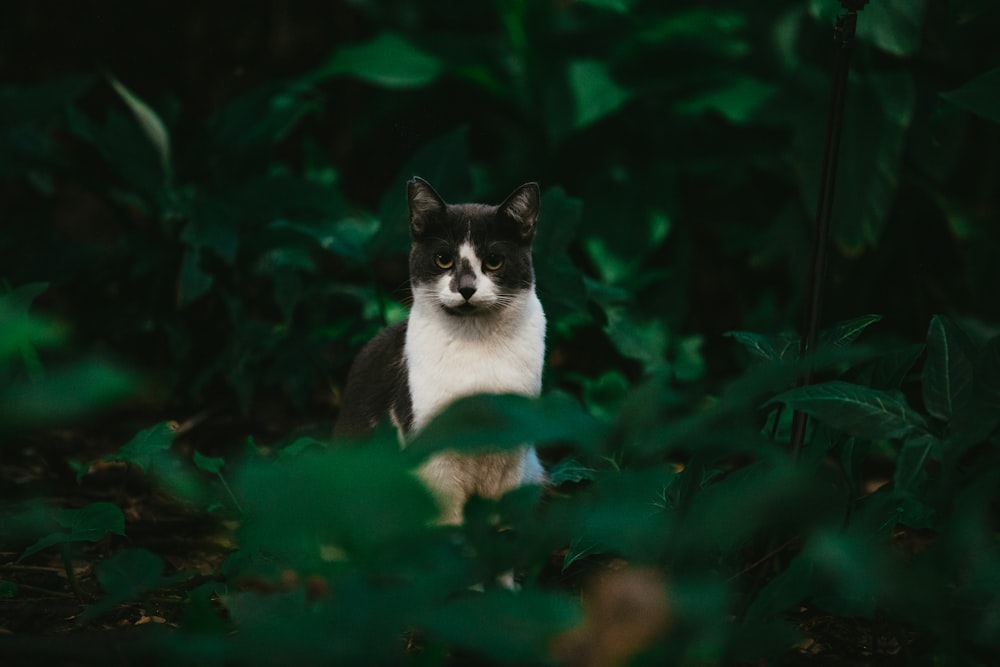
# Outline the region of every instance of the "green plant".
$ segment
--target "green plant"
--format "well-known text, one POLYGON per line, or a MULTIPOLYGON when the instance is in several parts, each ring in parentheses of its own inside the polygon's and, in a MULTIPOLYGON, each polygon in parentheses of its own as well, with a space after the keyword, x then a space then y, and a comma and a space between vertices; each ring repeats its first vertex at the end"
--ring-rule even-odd
MULTIPOLYGON (((137 608, 161 610, 175 628, 136 628, 121 654, 173 662, 300 662, 553 663, 584 653, 637 664, 743 664, 799 658, 806 639, 833 657, 990 665, 997 647, 998 351, 996 172, 999 156, 993 3, 878 0, 863 11, 848 102, 826 307, 832 325, 811 357, 799 360, 796 323, 803 299, 807 239, 819 178, 833 2, 716 2, 711 9, 593 0, 573 3, 347 3, 351 19, 329 53, 268 81, 252 75, 237 95, 216 95, 213 83, 179 98, 148 83, 138 58, 108 59, 105 71, 0 87, 0 271, 14 288, 0 299, 0 435, 7 466, 37 450, 49 459, 44 479, 55 485, 73 460, 80 496, 59 495, 43 484, 13 485, 4 509, 1 599, 26 604, 36 592, 19 571, 58 555, 82 599, 65 612, 87 632, 137 608), (416 173, 431 180, 447 200, 491 201, 527 178, 543 183, 542 216, 535 245, 538 287, 549 321, 546 392, 539 400, 480 396, 454 405, 403 452, 388 425, 361 449, 328 441, 337 390, 354 353, 376 330, 405 316, 407 229, 402 184, 416 173), (435 527, 433 505, 410 471, 439 448, 509 447, 536 441, 548 461, 552 488, 469 502, 463 527, 435 527), (218 530, 228 557, 193 575, 147 528, 165 512, 183 513, 218 530), (141 389, 134 376, 101 360, 109 349, 147 379, 143 410, 103 427, 103 445, 64 455, 51 432, 141 389), (812 425, 800 457, 787 452, 791 411, 808 412, 812 425), (648 625, 624 622, 625 643, 608 617, 617 604, 656 611, 648 625), (495 584, 512 570, 524 581, 516 594, 495 584), (609 576, 624 599, 603 597, 600 582, 609 576), (806 365, 817 370, 816 385, 796 387, 806 365), (197 413, 177 432, 167 418, 197 413)), ((270 23, 249 10, 226 19, 236 27, 270 23)))

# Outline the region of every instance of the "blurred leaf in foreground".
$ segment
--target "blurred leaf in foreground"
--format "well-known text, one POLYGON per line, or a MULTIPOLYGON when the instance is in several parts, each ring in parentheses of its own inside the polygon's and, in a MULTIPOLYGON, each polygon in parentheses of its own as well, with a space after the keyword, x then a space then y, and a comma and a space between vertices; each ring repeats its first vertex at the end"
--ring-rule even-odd
POLYGON ((124 535, 124 517, 120 509, 112 503, 98 502, 86 506, 80 509, 61 509, 53 511, 52 518, 67 530, 48 534, 27 548, 17 560, 21 560, 47 547, 60 544, 84 541, 96 542, 108 534, 124 535))

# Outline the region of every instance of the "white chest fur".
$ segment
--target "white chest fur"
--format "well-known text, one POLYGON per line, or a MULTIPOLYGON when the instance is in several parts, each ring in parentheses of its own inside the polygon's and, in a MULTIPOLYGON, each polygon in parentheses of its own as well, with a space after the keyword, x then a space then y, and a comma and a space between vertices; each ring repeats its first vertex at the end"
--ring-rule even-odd
POLYGON ((417 295, 409 318, 405 350, 413 412, 413 429, 418 432, 434 416, 455 399, 481 393, 512 393, 536 397, 540 393, 544 353, 545 319, 540 302, 532 290, 521 294, 501 312, 486 316, 468 317, 449 315, 438 306, 417 295))

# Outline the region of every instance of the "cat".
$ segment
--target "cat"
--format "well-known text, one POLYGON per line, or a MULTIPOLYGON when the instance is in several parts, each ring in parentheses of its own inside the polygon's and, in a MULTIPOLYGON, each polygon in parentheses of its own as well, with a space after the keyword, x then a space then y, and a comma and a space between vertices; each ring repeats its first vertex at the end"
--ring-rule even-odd
MULTIPOLYGON (((476 394, 518 394, 535 397, 540 394, 545 347, 546 318, 535 290, 532 247, 540 205, 539 186, 531 182, 518 187, 499 206, 446 203, 425 179, 415 178, 407 183, 411 245, 409 268, 413 302, 407 319, 383 330, 362 349, 351 367, 343 390, 339 420, 335 432, 352 438, 366 434, 388 416, 404 444, 454 400, 476 394)), ((544 483, 545 472, 532 445, 489 454, 465 455, 447 451, 434 454, 417 471, 439 504, 442 524, 461 524, 464 503, 472 494, 495 499, 519 485, 544 483)))

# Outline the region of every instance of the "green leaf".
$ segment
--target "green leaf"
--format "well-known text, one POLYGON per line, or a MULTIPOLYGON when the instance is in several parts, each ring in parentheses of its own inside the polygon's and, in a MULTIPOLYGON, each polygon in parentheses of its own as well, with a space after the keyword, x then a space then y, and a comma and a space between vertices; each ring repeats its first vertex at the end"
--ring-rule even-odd
MULTIPOLYGON (((882 236, 898 186, 907 136, 916 109, 917 89, 913 74, 903 70, 872 71, 851 81, 848 97, 851 101, 845 108, 836 182, 836 199, 832 213, 832 227, 835 240, 843 253, 853 258, 878 243, 882 236)), ((793 148, 802 182, 800 190, 804 197, 803 203, 810 216, 815 214, 826 138, 823 124, 814 123, 816 115, 826 111, 814 98, 805 99, 801 96, 794 99, 802 105, 815 105, 814 111, 794 116, 796 135, 793 148)))
POLYGON ((18 594, 18 585, 14 582, 4 580, 0 580, 0 599, 10 599, 15 598, 18 594))
POLYGON ((210 117, 206 125, 206 130, 195 152, 203 159, 203 166, 211 169, 210 175, 227 184, 240 184, 266 173, 269 166, 266 162, 272 148, 281 141, 307 116, 320 108, 311 85, 298 81, 278 81, 261 84, 230 102, 210 117))
POLYGON ((874 360, 861 371, 858 383, 877 389, 898 389, 910 373, 912 369, 925 350, 924 344, 919 343, 905 346, 887 353, 874 360))
POLYGON ((608 10, 623 14, 628 13, 631 9, 632 4, 634 4, 635 0, 580 0, 580 4, 583 4, 608 10))
POLYGON ((410 243, 408 205, 406 183, 416 175, 427 180, 446 201, 453 203, 467 201, 472 191, 472 181, 469 169, 470 158, 467 127, 461 127, 424 144, 397 174, 383 196, 378 209, 378 218, 381 224, 372 252, 378 254, 404 254, 409 251, 410 243))
POLYGON ((160 165, 163 173, 169 182, 172 172, 170 141, 168 131, 156 112, 113 76, 109 76, 109 81, 114 90, 125 102, 134 116, 146 137, 154 148, 160 160, 160 165))
POLYGON ((209 248, 230 265, 235 261, 239 245, 239 236, 236 228, 225 224, 198 216, 195 216, 184 228, 181 233, 181 240, 196 249, 199 256, 201 248, 209 248))
POLYGON ((787 567, 764 586, 758 593, 746 613, 747 621, 768 619, 792 609, 811 596, 815 586, 814 563, 805 555, 801 553, 794 557, 787 567))
MULTIPOLYGON (((879 0, 865 6, 864 11, 858 12, 857 31, 857 40, 871 44, 890 54, 901 57, 911 56, 919 49, 923 35, 923 27, 927 4, 926 0, 879 0)), ((809 7, 812 15, 832 25, 835 16, 844 12, 839 3, 831 3, 824 0, 810 0, 809 7)))
POLYGON ((958 88, 952 91, 941 93, 941 97, 962 108, 989 120, 1000 123, 1000 65, 975 77, 958 88))
POLYGON ((942 444, 940 440, 931 434, 925 433, 905 440, 896 463, 896 468, 894 476, 894 486, 895 490, 912 492, 916 490, 917 484, 924 476, 925 466, 932 461, 940 461, 942 457, 942 444))
POLYGON ((148 593, 166 587, 178 578, 167 578, 163 577, 164 563, 159 556, 144 549, 125 549, 108 558, 97 563, 94 567, 94 572, 97 579, 106 595, 101 601, 85 610, 77 620, 77 624, 85 624, 114 608, 124 602, 140 598, 148 593))
POLYGON ((506 591, 491 591, 483 595, 457 599, 430 613, 423 624, 430 635, 475 653, 480 660, 513 665, 536 663, 548 653, 548 648, 554 636, 569 629, 581 619, 578 605, 568 597, 555 593, 532 590, 524 590, 516 594, 506 591))
POLYGON ((492 451, 516 448, 528 444, 548 444, 556 442, 574 445, 581 448, 592 448, 605 429, 568 396, 555 393, 536 399, 515 395, 480 395, 459 399, 450 405, 418 434, 408 446, 408 450, 422 455, 441 450, 477 451, 492 451))
POLYGON ((166 453, 170 450, 178 427, 176 422, 162 422, 142 430, 127 443, 120 448, 117 454, 112 454, 105 457, 105 461, 123 461, 138 466, 144 473, 149 473, 157 466, 162 464, 166 453))
POLYGON ((274 229, 289 229, 305 235, 316 241, 322 248, 347 258, 362 262, 370 257, 370 246, 381 227, 380 221, 372 218, 353 217, 336 220, 328 220, 306 223, 294 223, 283 219, 275 221, 269 226, 274 229))
POLYGON ((53 115, 64 109, 77 98, 89 90, 97 79, 94 75, 84 75, 48 80, 39 84, 27 86, 0 86, 0 127, 14 127, 24 124, 46 121, 53 115))
MULTIPOLYGON (((733 338, 743 345, 752 354, 771 361, 792 360, 798 358, 800 346, 800 337, 792 332, 776 334, 765 334, 743 331, 728 331, 723 335, 733 338)), ((880 315, 867 315, 839 323, 819 333, 819 343, 840 346, 849 345, 870 325, 881 320, 880 315)))
POLYGON ((184 253, 177 285, 177 301, 179 308, 189 305, 209 291, 215 279, 200 267, 201 247, 193 247, 187 249, 184 253))
POLYGON ((676 110, 680 115, 695 116, 715 112, 734 124, 745 124, 753 121, 757 111, 767 103, 778 90, 777 86, 750 77, 742 76, 720 86, 681 101, 676 104, 676 110))
POLYGON ((429 84, 446 71, 446 62, 418 48, 401 36, 391 32, 383 32, 367 43, 342 46, 322 65, 307 76, 310 82, 319 82, 335 76, 347 75, 356 77, 385 88, 398 89, 416 88, 429 84))
POLYGON ((819 337, 820 343, 826 343, 841 346, 848 345, 854 341, 868 327, 882 319, 881 315, 870 314, 839 323, 830 329, 823 331, 819 337))
POLYGON ((941 316, 934 316, 929 327, 927 338, 927 357, 922 376, 922 388, 925 407, 931 415, 947 422, 956 411, 966 408, 973 397, 973 345, 965 332, 948 318, 941 316))
POLYGON ((96 542, 104 538, 108 533, 124 535, 124 516, 119 508, 112 503, 98 502, 86 506, 78 510, 64 509, 54 512, 53 518, 67 530, 50 534, 40 539, 25 550, 18 559, 19 561, 47 547, 60 544, 84 541, 96 542))
POLYGON ((83 361, 67 367, 47 370, 44 376, 36 381, 25 383, 13 383, 0 388, 0 427, 9 426, 21 429, 44 425, 50 427, 57 423, 66 423, 79 419, 135 393, 137 389, 137 378, 132 374, 115 366, 95 361, 83 361))
POLYGON ((196 467, 209 473, 220 474, 225 462, 222 457, 210 457, 203 455, 196 450, 193 452, 193 461, 196 467))
POLYGON ((614 80, 606 63, 598 60, 577 60, 570 63, 567 75, 573 98, 574 110, 574 127, 580 129, 618 111, 631 97, 631 92, 621 86, 614 80))
POLYGON ((778 361, 798 358, 800 339, 795 333, 771 334, 765 334, 743 331, 726 331, 724 336, 733 338, 747 349, 751 353, 766 360, 778 361))
POLYGON ((537 292, 551 322, 585 311, 587 295, 582 275, 569 258, 568 251, 579 230, 582 201, 571 197, 559 186, 546 190, 541 199, 539 220, 536 235, 532 243, 532 250, 536 279, 537 292))
POLYGON ((864 438, 886 438, 901 439, 921 434, 926 431, 926 423, 922 416, 911 409, 900 392, 877 390, 841 381, 833 381, 798 388, 779 394, 767 403, 783 403, 794 409, 802 411, 836 429, 864 438))
POLYGON ((286 556, 302 567, 315 567, 321 562, 321 545, 336 546, 358 563, 372 566, 395 552, 392 546, 419 534, 437 512, 433 499, 408 464, 408 459, 395 442, 388 441, 359 448, 309 448, 295 456, 283 457, 277 460, 249 459, 234 472, 232 484, 233 491, 243 509, 239 538, 240 546, 250 555, 259 550, 286 556))

